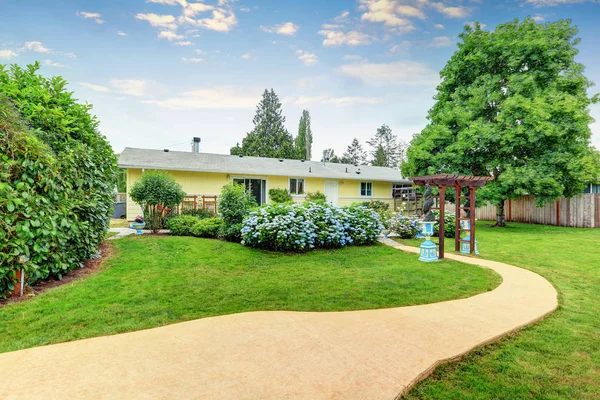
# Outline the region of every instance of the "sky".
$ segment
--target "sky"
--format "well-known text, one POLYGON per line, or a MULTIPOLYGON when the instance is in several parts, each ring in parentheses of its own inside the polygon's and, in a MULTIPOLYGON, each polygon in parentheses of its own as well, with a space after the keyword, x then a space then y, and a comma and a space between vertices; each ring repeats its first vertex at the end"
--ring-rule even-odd
MULTIPOLYGON (((331 148, 340 155, 355 136, 364 144, 382 124, 387 124, 400 139, 408 141, 426 125, 441 70, 456 49, 459 34, 466 24, 480 23, 487 30, 501 23, 530 16, 541 22, 571 19, 578 28, 581 40, 577 61, 584 64, 587 78, 600 84, 600 55, 597 44, 600 33, 600 3, 594 0, 338 0, 267 1, 263 0, 79 0, 0 0, 0 64, 16 63, 23 66, 39 60, 44 76, 60 75, 69 82, 69 88, 81 102, 90 102, 100 122, 100 129, 117 153, 128 147, 190 151, 192 137, 201 136, 201 152, 226 153, 251 130, 255 109, 265 88, 274 89, 281 101, 287 129, 295 135, 303 108, 310 111, 314 139, 313 158, 317 160, 322 149, 331 148)), ((600 122, 591 125, 594 145, 600 149, 600 122)), ((592 105, 591 116, 600 121, 600 105, 592 105)), ((589 94, 600 91, 596 86, 589 94)))

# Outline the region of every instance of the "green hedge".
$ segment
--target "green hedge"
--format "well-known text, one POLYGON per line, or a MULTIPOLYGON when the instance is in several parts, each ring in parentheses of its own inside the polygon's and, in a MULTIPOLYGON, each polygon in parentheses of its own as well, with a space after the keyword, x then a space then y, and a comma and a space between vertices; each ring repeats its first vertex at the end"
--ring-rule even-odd
POLYGON ((182 215, 171 218, 166 225, 169 230, 170 230, 171 234, 181 236, 190 236, 192 233, 192 228, 195 224, 201 220, 201 219, 195 216, 187 215, 182 215))
POLYGON ((28 284, 52 276, 61 277, 97 252, 98 245, 103 240, 113 209, 112 193, 116 182, 116 158, 108 142, 97 130, 98 121, 90 113, 91 105, 77 103, 70 92, 66 90, 66 81, 59 77, 45 78, 37 74, 38 62, 24 69, 14 65, 8 69, 0 64, 0 147, 2 151, 0 169, 0 298, 13 289, 16 269, 24 268, 28 284))
POLYGON ((219 218, 207 218, 199 221, 195 223, 191 230, 191 234, 194 236, 206 238, 218 238, 221 229, 223 225, 223 220, 219 218))

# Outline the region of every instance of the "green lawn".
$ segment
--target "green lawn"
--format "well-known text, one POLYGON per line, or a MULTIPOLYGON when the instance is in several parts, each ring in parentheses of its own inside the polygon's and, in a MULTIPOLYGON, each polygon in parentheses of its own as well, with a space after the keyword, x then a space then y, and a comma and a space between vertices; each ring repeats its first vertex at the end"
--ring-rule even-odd
POLYGON ((433 265, 417 261, 417 256, 380 245, 288 255, 255 250, 231 243, 187 237, 155 236, 128 236, 113 242, 114 256, 105 263, 102 271, 85 279, 50 290, 31 300, 0 309, 0 352, 71 340, 142 329, 193 319, 247 311, 264 310, 331 311, 380 308, 429 303, 470 296, 497 287, 501 278, 490 270, 450 261, 433 265))
MULTIPOLYGON (((416 386, 405 398, 414 399, 600 399, 600 229, 566 228, 510 223, 508 229, 490 228, 488 222, 478 222, 477 233, 481 257, 513 264, 537 272, 552 282, 559 292, 559 309, 541 322, 501 341, 472 353, 459 362, 447 364, 437 369, 432 376, 416 386)), ((447 242, 447 247, 453 248, 453 241, 447 242)), ((401 241, 416 245, 417 241, 401 241)))

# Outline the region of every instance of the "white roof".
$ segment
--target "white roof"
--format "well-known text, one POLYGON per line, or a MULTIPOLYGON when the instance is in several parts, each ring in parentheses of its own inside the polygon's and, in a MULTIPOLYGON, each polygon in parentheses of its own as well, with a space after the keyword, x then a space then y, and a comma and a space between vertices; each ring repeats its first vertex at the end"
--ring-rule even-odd
POLYGON ((394 182, 399 183, 411 183, 407 179, 403 178, 399 170, 385 167, 363 166, 356 166, 349 164, 328 163, 324 164, 320 162, 270 158, 202 153, 157 150, 133 148, 127 147, 119 157, 118 166, 122 168, 138 168, 160 170, 170 170, 238 174, 308 177, 353 180, 394 182))

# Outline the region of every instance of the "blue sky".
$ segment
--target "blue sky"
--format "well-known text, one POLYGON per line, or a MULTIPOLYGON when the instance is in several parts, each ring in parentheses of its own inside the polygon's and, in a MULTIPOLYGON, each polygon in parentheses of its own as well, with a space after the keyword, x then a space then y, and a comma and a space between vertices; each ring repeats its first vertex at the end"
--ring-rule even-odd
MULTIPOLYGON (((192 136, 202 137, 201 152, 226 153, 251 130, 255 107, 265 88, 273 88, 281 99, 288 130, 295 135, 302 108, 310 109, 314 136, 313 155, 330 146, 341 154, 355 136, 364 143, 384 122, 406 142, 425 126, 427 112, 432 105, 439 72, 456 48, 457 36, 466 24, 478 21, 488 29, 515 18, 535 17, 539 22, 570 18, 580 30, 579 61, 586 66, 586 76, 600 84, 600 58, 596 42, 600 35, 600 4, 596 1, 574 0, 341 0, 315 1, 207 0, 203 2, 183 0, 94 0, 80 1, 0 0, 0 63, 16 63, 23 65, 39 60, 45 75, 60 75, 67 79, 77 98, 92 103, 101 123, 100 128, 118 153, 125 147, 166 148, 188 150, 192 136)), ((592 125, 594 144, 600 148, 600 123, 592 125)), ((592 107, 592 116, 600 121, 600 105, 592 107)))

